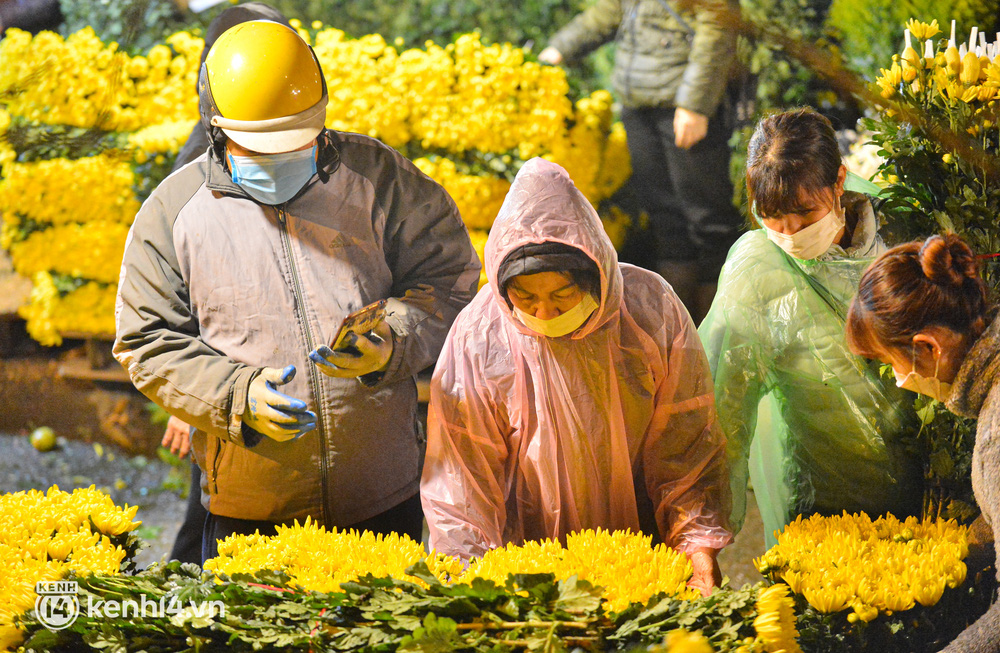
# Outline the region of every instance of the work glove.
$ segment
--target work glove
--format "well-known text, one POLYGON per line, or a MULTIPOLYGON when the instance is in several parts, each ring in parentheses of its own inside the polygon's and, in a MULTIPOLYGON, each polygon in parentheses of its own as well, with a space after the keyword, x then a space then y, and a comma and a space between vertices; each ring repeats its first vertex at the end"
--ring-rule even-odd
POLYGON ((295 377, 296 367, 291 365, 283 369, 273 368, 265 368, 250 384, 247 395, 247 404, 243 416, 244 423, 254 430, 281 443, 296 438, 316 428, 316 416, 314 412, 307 410, 306 403, 277 391, 276 386, 284 385, 295 377))
POLYGON ((349 348, 334 350, 324 345, 311 352, 309 357, 323 373, 329 376, 344 378, 355 378, 382 371, 388 366, 393 350, 393 338, 391 328, 387 323, 381 322, 371 333, 363 335, 351 334, 347 342, 349 348))

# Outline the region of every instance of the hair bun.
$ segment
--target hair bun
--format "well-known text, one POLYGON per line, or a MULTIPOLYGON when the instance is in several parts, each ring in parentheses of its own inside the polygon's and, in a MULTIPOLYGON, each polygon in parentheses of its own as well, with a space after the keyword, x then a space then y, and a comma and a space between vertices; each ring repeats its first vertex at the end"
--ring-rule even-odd
POLYGON ((937 284, 959 286, 963 285, 966 279, 978 279, 978 268, 975 257, 968 245, 955 234, 933 235, 925 241, 918 254, 918 258, 923 274, 931 281, 937 284))

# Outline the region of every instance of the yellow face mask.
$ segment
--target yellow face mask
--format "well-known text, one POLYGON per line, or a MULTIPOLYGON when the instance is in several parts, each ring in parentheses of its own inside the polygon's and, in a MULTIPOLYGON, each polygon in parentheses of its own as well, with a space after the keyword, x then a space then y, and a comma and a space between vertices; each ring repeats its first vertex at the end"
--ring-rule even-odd
POLYGON ((909 390, 929 397, 943 403, 951 393, 952 384, 944 382, 937 378, 940 364, 940 360, 936 361, 935 375, 929 378, 918 374, 915 370, 915 354, 911 373, 903 374, 893 369, 897 387, 909 390))
POLYGON ((572 333, 583 325, 599 305, 590 293, 586 293, 581 301, 571 309, 554 318, 548 319, 540 319, 525 313, 515 306, 513 311, 518 320, 532 331, 548 337, 556 338, 572 333))

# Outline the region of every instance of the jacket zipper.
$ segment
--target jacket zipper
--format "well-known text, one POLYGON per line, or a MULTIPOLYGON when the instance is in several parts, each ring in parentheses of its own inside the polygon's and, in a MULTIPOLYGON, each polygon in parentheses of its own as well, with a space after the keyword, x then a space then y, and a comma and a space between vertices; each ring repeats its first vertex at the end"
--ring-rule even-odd
MULTIPOLYGON (((317 402, 316 411, 320 422, 318 431, 320 439, 321 453, 320 459, 321 463, 322 510, 323 525, 330 529, 332 525, 328 518, 328 468, 326 434, 327 425, 322 403, 322 387, 318 369, 315 365, 308 365, 311 383, 317 402)), ((276 208, 279 220, 283 247, 289 262, 292 278, 294 296, 302 317, 302 326, 307 346, 310 351, 316 349, 308 322, 299 274, 292 250, 290 236, 288 232, 285 209, 281 208, 276 208)))

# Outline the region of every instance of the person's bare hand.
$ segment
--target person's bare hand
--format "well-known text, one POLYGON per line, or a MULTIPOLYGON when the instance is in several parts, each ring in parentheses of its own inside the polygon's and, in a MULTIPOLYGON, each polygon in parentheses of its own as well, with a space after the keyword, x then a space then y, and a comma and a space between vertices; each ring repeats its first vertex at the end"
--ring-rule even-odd
POLYGON ((713 589, 721 584, 722 576, 717 560, 718 549, 704 547, 688 551, 687 555, 691 561, 693 570, 692 577, 688 584, 689 586, 699 590, 704 597, 711 595, 713 589))
POLYGON ((677 106, 674 117, 674 130, 676 146, 682 149, 688 149, 703 139, 707 133, 709 118, 701 114, 677 106))
POLYGON ((173 453, 182 458, 187 455, 190 450, 190 426, 182 420, 176 417, 171 416, 168 421, 167 427, 160 445, 168 448, 173 453))
POLYGON ((538 60, 543 63, 553 65, 561 65, 563 61, 563 56, 561 52, 550 46, 541 51, 538 56, 538 60))

